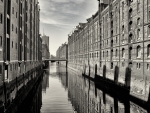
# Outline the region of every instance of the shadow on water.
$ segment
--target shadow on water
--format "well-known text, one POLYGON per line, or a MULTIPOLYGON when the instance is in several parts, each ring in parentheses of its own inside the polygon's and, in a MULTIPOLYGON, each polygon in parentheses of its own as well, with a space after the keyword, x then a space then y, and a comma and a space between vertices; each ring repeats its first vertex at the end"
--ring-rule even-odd
MULTIPOLYGON (((52 64, 50 64, 54 66, 50 68, 51 72, 47 71, 46 69, 45 74, 43 77, 43 83, 36 87, 29 97, 22 106, 21 109, 26 111, 26 113, 40 113, 40 109, 42 104, 42 98, 41 93, 43 89, 46 90, 46 89, 50 84, 47 83, 49 79, 49 75, 51 77, 57 77, 63 87, 62 87, 68 94, 68 100, 72 105, 73 109, 75 112, 74 113, 147 113, 150 111, 144 109, 140 106, 130 100, 129 96, 125 96, 125 97, 119 95, 113 92, 106 90, 105 87, 102 87, 93 82, 86 78, 69 69, 65 68, 66 67, 59 64, 55 66, 52 64), (36 102, 38 106, 38 108, 34 107, 36 102), (56 71, 52 71, 52 68, 56 69, 54 70, 56 71), (27 104, 27 103, 32 103, 28 105, 27 104), (30 109, 31 107, 31 110, 26 110, 28 109, 30 109), (26 109, 25 105, 28 108, 26 109)), ((126 69, 125 82, 125 84, 130 87, 131 81, 131 70, 128 66, 126 69)), ((114 78, 116 84, 118 81, 119 73, 119 69, 116 65, 114 73, 114 78)), ((106 78, 106 66, 104 66, 103 69, 103 77, 106 78)), ((62 113, 72 113, 72 112, 65 111, 62 113)), ((149 96, 148 103, 150 103, 150 93, 149 96)), ((64 108, 59 108, 60 110, 64 110, 64 108)), ((49 107, 53 107, 51 103, 49 107)), ((97 65, 95 65, 95 68, 97 68, 97 65)), ((58 90, 58 94, 62 95, 60 94, 58 90)), ((21 110, 20 113, 22 113, 21 110)), ((53 111, 53 112, 57 113, 54 111, 53 111)))

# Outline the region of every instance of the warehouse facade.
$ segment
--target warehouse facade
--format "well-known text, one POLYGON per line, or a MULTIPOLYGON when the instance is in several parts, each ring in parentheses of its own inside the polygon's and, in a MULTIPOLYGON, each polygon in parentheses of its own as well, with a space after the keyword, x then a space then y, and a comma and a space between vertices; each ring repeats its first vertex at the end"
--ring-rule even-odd
POLYGON ((147 96, 149 92, 149 85, 150 75, 149 77, 150 69, 150 25, 149 21, 150 17, 150 6, 149 8, 150 0, 108 0, 102 1, 104 0, 99 0, 99 10, 93 15, 88 19, 86 23, 79 23, 73 33, 68 36, 68 66, 77 69, 81 70, 87 75, 93 78, 95 77, 95 70, 97 70, 97 75, 106 77, 107 78, 113 80, 117 82, 123 83, 131 87, 131 93, 134 93, 136 96, 143 95, 147 96), (129 67, 131 71, 126 82, 125 80, 127 71, 129 67))

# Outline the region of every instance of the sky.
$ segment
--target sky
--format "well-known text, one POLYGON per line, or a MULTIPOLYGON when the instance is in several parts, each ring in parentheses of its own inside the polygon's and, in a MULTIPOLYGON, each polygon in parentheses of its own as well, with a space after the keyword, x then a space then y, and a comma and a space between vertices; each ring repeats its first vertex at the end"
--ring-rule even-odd
POLYGON ((88 18, 92 17, 93 13, 94 15, 98 9, 98 1, 96 0, 39 0, 40 10, 40 32, 42 35, 44 34, 50 37, 50 43, 49 41, 50 47, 49 45, 50 53, 50 54, 55 55, 57 50, 63 43, 68 42, 68 34, 70 34, 76 26, 80 23, 85 23, 88 18))

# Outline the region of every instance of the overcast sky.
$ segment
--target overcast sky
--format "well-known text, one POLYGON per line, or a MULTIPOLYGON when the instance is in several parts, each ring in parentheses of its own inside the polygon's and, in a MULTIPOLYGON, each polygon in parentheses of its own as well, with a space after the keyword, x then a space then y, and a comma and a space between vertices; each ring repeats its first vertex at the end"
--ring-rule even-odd
POLYGON ((43 36, 43 28, 44 30, 44 34, 50 37, 50 53, 54 55, 56 55, 56 51, 61 44, 67 42, 68 42, 68 34, 72 31, 74 27, 78 25, 78 23, 86 22, 86 19, 91 17, 94 13, 95 14, 98 9, 98 4, 97 0, 39 0, 40 8, 40 32, 43 36))

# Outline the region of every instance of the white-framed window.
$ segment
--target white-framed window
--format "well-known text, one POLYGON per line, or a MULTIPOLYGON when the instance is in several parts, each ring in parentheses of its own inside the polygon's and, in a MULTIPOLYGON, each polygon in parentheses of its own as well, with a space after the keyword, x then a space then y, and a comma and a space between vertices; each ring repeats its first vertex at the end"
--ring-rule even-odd
POLYGON ((122 48, 122 58, 125 58, 125 50, 126 49, 122 48))
POLYGON ((140 18, 138 18, 137 21, 137 25, 140 25, 140 18))
POLYGON ((140 29, 138 29, 137 32, 137 39, 140 39, 140 29))
POLYGON ((137 48, 137 58, 141 58, 141 46, 138 45, 137 48))
POLYGON ((118 50, 116 49, 115 55, 117 58, 118 54, 118 50))

